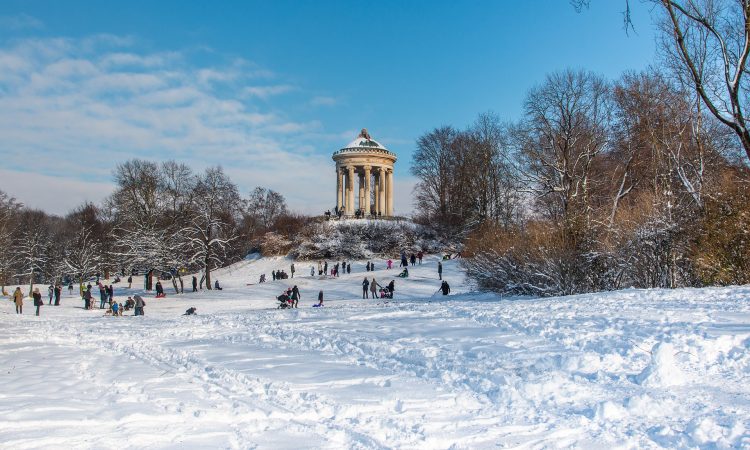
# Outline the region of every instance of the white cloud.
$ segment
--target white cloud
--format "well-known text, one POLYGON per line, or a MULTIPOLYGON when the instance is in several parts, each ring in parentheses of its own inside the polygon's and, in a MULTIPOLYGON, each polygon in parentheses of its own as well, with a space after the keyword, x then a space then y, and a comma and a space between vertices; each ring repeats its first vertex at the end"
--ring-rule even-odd
POLYGON ((252 86, 244 88, 243 91, 244 95, 250 97, 257 97, 262 99, 266 99, 270 97, 290 92, 296 89, 292 86, 288 85, 272 85, 268 86, 252 86))
POLYGON ((338 104, 338 99, 328 96, 314 96, 310 101, 311 106, 333 106, 338 104))
POLYGON ((22 14, 6 16, 0 16, 0 28, 7 30, 17 31, 27 29, 40 29, 44 27, 44 25, 39 19, 23 13, 22 14))
MULTIPOLYGON (((111 172, 115 164, 134 157, 155 160, 177 159, 199 171, 210 165, 221 164, 245 192, 256 186, 268 186, 284 194, 293 209, 317 213, 332 206, 335 179, 330 154, 333 148, 316 148, 315 143, 328 141, 309 137, 326 135, 320 122, 291 120, 285 111, 274 107, 274 96, 289 93, 301 105, 309 102, 309 97, 297 87, 282 83, 259 86, 254 82, 260 77, 276 77, 272 72, 243 59, 235 59, 225 65, 199 66, 189 65, 187 57, 179 52, 144 53, 137 51, 134 38, 108 35, 99 35, 78 39, 56 38, 27 38, 0 45, 0 137, 1 168, 15 180, 25 179, 20 173, 33 172, 32 178, 44 181, 44 185, 20 183, 11 192, 31 206, 40 206, 61 213, 85 200, 96 201, 111 191, 111 172)), ((349 133, 341 142, 351 139, 357 133, 349 133)))

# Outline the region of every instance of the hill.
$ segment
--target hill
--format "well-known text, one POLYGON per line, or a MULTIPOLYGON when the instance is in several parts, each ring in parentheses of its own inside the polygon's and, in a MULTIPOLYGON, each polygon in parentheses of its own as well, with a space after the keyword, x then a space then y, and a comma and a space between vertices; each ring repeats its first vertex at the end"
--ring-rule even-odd
MULTIPOLYGON (((249 259, 215 272, 225 290, 171 295, 164 299, 147 298, 146 316, 105 317, 100 310, 84 311, 79 300, 65 295, 61 307, 43 306, 40 318, 34 317, 29 302, 24 316, 15 315, 10 301, 0 302, 0 383, 0 442, 9 448, 471 448, 524 447, 652 448, 671 447, 746 448, 750 443, 750 287, 665 290, 633 290, 544 299, 508 298, 472 293, 456 260, 444 263, 444 273, 454 292, 449 296, 433 295, 438 287, 435 256, 412 269, 409 279, 397 279, 395 300, 361 300, 361 281, 366 274, 384 284, 396 274, 377 259, 375 273, 363 272, 365 260, 352 263, 352 273, 334 279, 309 276, 310 264, 295 262, 295 279, 256 284, 261 273, 288 268, 292 260, 280 257, 249 259), (303 294, 299 309, 277 310, 274 298, 283 288, 296 284, 303 294), (324 308, 311 308, 320 289, 327 295, 324 308), (190 305, 198 308, 198 316, 181 316, 190 305)), ((142 291, 119 286, 115 292, 118 299, 142 291)))

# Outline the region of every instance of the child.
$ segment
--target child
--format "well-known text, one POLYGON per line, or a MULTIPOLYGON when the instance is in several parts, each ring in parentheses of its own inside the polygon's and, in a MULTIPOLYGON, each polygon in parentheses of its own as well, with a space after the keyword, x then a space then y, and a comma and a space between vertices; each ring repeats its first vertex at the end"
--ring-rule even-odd
POLYGON ((323 292, 324 291, 320 290, 318 296, 319 303, 318 304, 314 304, 313 307, 323 307, 323 292))
POLYGON ((119 303, 118 311, 118 315, 121 316, 123 315, 123 307, 122 303, 119 303))
POLYGON ((112 315, 113 316, 118 316, 119 304, 115 302, 113 302, 111 307, 112 315))

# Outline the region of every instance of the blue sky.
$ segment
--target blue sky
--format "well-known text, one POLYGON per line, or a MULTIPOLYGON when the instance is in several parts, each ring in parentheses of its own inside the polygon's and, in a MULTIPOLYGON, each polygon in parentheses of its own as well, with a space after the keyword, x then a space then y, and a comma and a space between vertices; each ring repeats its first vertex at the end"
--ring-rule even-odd
POLYGON ((177 159, 199 169, 220 163, 246 193, 259 184, 280 191, 294 210, 311 213, 333 206, 335 179, 330 154, 364 128, 400 156, 396 168, 396 213, 410 213, 413 179, 407 172, 416 137, 437 126, 451 124, 461 128, 471 123, 478 113, 491 110, 507 121, 519 118, 524 94, 548 73, 570 67, 588 69, 615 80, 624 70, 641 70, 655 60, 653 22, 647 5, 632 1, 636 32, 627 35, 622 28, 623 0, 594 0, 590 9, 577 13, 567 0, 521 1, 269 1, 265 2, 105 1, 2 1, 0 9, 0 187, 28 205, 63 214, 83 200, 98 201, 111 191, 111 170, 115 163, 134 157, 156 160, 177 159))

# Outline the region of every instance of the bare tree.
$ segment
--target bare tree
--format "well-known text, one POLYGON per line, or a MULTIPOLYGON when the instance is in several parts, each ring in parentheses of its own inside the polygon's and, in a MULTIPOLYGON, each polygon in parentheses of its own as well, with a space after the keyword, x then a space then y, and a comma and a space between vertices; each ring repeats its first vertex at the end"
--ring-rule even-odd
POLYGON ((750 157, 750 133, 745 112, 748 105, 750 85, 746 76, 748 56, 750 52, 750 0, 656 0, 667 14, 661 32, 670 45, 666 46, 667 54, 674 62, 673 67, 684 74, 691 80, 695 90, 710 113, 723 124, 731 129, 739 139, 749 159, 750 157))
POLYGON ((420 180, 415 187, 415 198, 418 214, 426 215, 428 220, 430 215, 443 224, 452 222, 450 215, 451 193, 451 185, 454 179, 455 163, 452 152, 452 145, 458 133, 455 129, 449 126, 444 126, 435 129, 421 136, 417 141, 417 150, 413 153, 410 172, 420 180))
POLYGON ((256 187, 251 193, 245 204, 245 208, 247 219, 252 220, 256 226, 264 230, 269 229, 276 220, 288 213, 285 199, 281 194, 273 190, 261 187, 256 187))
POLYGON ((586 72, 574 72, 570 70, 549 75, 541 86, 531 90, 525 102, 525 117, 517 133, 521 162, 520 170, 529 189, 535 196, 537 204, 546 217, 557 223, 563 233, 562 237, 566 247, 574 244, 575 233, 592 227, 592 207, 591 196, 594 186, 593 168, 596 161, 607 146, 610 115, 609 89, 607 83, 596 75, 586 72))

